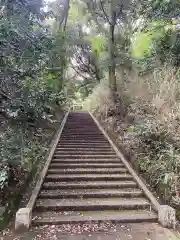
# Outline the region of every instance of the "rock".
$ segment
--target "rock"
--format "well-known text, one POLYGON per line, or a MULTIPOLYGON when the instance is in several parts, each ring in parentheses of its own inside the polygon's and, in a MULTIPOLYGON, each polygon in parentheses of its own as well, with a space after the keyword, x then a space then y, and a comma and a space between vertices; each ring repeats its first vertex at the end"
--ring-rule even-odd
POLYGON ((30 226, 32 218, 32 212, 30 208, 21 208, 21 210, 20 208, 16 214, 15 225, 15 230, 28 230, 30 226))
POLYGON ((161 205, 159 208, 158 215, 158 219, 160 224, 164 227, 171 228, 175 228, 176 222, 176 214, 175 209, 167 205, 161 205))

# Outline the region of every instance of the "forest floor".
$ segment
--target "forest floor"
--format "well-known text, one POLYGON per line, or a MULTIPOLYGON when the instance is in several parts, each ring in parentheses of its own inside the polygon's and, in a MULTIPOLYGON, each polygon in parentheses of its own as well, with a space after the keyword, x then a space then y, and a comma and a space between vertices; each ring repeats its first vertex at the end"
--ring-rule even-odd
POLYGON ((161 226, 155 223, 131 224, 117 224, 103 223, 98 225, 96 224, 87 224, 81 225, 77 224, 71 225, 53 226, 48 226, 32 227, 29 231, 22 233, 15 233, 12 226, 0 233, 0 240, 50 240, 48 239, 55 240, 87 240, 85 239, 92 240, 126 240, 180 240, 180 234, 177 232, 173 232, 167 229, 162 228, 161 226))

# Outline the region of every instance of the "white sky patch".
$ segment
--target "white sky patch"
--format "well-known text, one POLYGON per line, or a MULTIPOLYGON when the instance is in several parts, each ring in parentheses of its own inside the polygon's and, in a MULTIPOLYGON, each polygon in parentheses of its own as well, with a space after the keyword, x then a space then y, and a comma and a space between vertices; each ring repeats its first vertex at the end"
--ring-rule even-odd
POLYGON ((56 1, 57 0, 44 0, 44 7, 43 8, 44 12, 47 12, 48 10, 48 4, 56 1))
POLYGON ((45 4, 49 4, 48 3, 56 1, 57 0, 44 0, 45 4))
POLYGON ((88 26, 87 28, 87 25, 83 25, 82 29, 84 33, 90 34, 91 30, 88 26))

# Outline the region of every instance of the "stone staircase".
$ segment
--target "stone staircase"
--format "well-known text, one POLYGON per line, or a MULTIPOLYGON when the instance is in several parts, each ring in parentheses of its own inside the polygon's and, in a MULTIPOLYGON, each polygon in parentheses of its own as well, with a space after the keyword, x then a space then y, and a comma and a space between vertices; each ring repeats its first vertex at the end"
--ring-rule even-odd
POLYGON ((142 190, 138 188, 138 185, 121 160, 117 155, 92 118, 88 113, 78 112, 71 112, 68 117, 53 157, 43 184, 40 191, 33 210, 33 215, 32 222, 34 225, 55 224, 78 223, 89 221, 116 221, 125 223, 142 222, 156 222, 158 217, 156 213, 151 210, 151 205, 144 195, 142 190))

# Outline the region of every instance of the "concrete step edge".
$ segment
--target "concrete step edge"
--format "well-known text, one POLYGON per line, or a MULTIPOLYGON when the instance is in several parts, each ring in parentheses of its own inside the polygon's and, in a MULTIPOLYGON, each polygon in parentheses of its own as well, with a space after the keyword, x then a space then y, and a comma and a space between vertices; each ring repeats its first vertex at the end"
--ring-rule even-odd
POLYGON ((156 214, 145 212, 140 213, 140 212, 135 214, 131 213, 124 213, 124 211, 118 215, 110 214, 112 215, 103 215, 103 213, 101 212, 97 215, 99 216, 90 216, 92 215, 86 216, 63 216, 65 215, 59 216, 54 216, 54 218, 52 213, 52 217, 43 218, 39 219, 34 217, 33 221, 33 225, 47 225, 51 224, 56 225, 60 224, 79 223, 84 223, 89 221, 92 222, 108 221, 112 222, 127 223, 134 223, 153 222, 157 222, 158 218, 156 214))
POLYGON ((103 183, 94 181, 90 183, 85 182, 87 183, 80 182, 82 183, 55 183, 51 184, 47 182, 43 184, 42 189, 47 189, 45 190, 52 189, 77 189, 75 188, 84 189, 108 189, 113 187, 114 188, 122 189, 123 188, 136 188, 137 186, 136 182, 131 181, 123 182, 125 181, 119 182, 109 182, 103 183))
POLYGON ((42 199, 48 199, 71 198, 90 198, 94 197, 99 198, 112 197, 125 197, 129 198, 134 197, 141 197, 143 196, 143 192, 139 190, 133 191, 122 191, 124 190, 118 191, 104 191, 96 192, 92 190, 87 192, 79 191, 73 190, 75 191, 70 191, 68 192, 67 190, 63 192, 62 190, 58 192, 56 191, 52 191, 52 190, 50 191, 41 191, 39 195, 39 198, 42 199))
POLYGON ((75 174, 82 174, 80 173, 89 174, 94 174, 98 173, 98 174, 115 173, 125 173, 129 171, 125 168, 113 169, 109 170, 111 169, 97 169, 99 170, 93 169, 78 169, 80 170, 76 169, 63 169, 65 170, 58 169, 54 168, 56 169, 50 169, 48 170, 48 174, 59 174, 63 173, 72 174, 70 173, 75 174))

